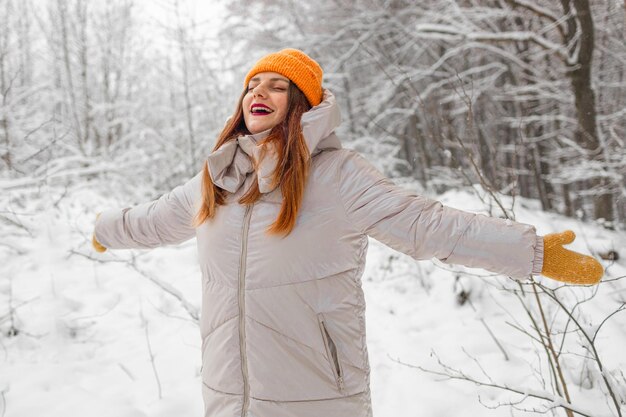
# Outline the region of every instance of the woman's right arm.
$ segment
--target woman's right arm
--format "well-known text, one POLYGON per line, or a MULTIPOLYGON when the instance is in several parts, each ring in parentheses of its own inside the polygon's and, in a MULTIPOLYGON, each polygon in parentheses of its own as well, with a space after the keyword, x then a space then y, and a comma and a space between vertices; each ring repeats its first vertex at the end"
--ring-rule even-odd
POLYGON ((136 206, 119 209, 113 209, 102 212, 97 218, 94 233, 95 240, 107 249, 152 248, 164 245, 180 243, 195 236, 195 229, 192 224, 201 199, 201 172, 187 182, 175 188, 170 192, 153 201, 136 206))

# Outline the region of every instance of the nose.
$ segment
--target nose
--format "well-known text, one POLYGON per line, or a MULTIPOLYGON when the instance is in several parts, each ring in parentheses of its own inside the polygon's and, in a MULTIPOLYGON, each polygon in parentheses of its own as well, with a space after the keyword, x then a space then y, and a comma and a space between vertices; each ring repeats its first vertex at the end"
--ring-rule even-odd
POLYGON ((259 83, 256 87, 253 88, 253 96, 256 97, 260 96, 265 97, 265 93, 266 93, 263 83, 259 83))

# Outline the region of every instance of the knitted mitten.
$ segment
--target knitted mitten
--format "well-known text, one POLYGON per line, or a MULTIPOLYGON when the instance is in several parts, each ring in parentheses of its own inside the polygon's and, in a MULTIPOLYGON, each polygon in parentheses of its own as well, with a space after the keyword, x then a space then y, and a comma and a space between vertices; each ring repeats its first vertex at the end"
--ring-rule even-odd
MULTIPOLYGON (((92 237, 92 245, 97 252, 101 253, 106 251, 108 249, 107 248, 103 246, 100 242, 98 242, 94 233, 92 237)), ((99 212, 96 216, 96 222, 98 218, 99 218, 100 214, 99 212)))
POLYGON ((541 274, 547 277, 563 282, 575 284, 595 284, 599 282, 603 274, 603 267, 597 260, 590 256, 585 255, 563 248, 563 245, 572 243, 576 237, 573 231, 567 230, 566 232, 550 234, 544 236, 544 259, 543 268, 541 274))
POLYGON ((101 244, 96 240, 95 233, 92 238, 92 245, 97 252, 101 253, 106 251, 108 249, 101 244))

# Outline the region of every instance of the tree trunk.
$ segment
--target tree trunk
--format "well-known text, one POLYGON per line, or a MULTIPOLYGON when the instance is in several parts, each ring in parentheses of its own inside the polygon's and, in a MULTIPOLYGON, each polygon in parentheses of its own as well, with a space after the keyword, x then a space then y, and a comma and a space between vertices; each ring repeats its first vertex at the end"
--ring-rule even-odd
POLYGON ((79 39, 80 51, 79 56, 81 69, 80 70, 80 75, 82 83, 82 105, 83 143, 86 144, 90 141, 92 126, 91 101, 89 86, 89 75, 88 44, 87 27, 88 23, 87 8, 87 2, 78 1, 76 5, 76 17, 79 27, 79 39))
MULTIPOLYGON (((0 28, 0 91, 3 109, 8 109, 8 97, 10 93, 10 83, 8 75, 8 61, 7 57, 9 52, 9 35, 10 31, 9 25, 11 10, 11 3, 7 1, 4 12, 0 16, 4 15, 3 27, 0 28)), ((8 115, 8 111, 4 110, 0 121, 6 149, 1 157, 10 171, 12 168, 11 141, 8 115)))
POLYGON ((66 88, 70 98, 70 104, 74 125, 76 132, 78 146, 81 152, 84 154, 84 139, 81 122, 78 113, 77 102, 73 80, 74 75, 72 69, 70 47, 70 43, 68 31, 68 13, 66 0, 57 0, 57 11, 59 15, 61 30, 62 53, 63 61, 66 73, 66 78, 67 84, 66 88))
POLYGON ((356 130, 354 122, 355 116, 354 118, 353 107, 351 97, 351 91, 350 78, 346 72, 346 76, 342 77, 344 85, 344 94, 346 102, 346 110, 348 117, 348 121, 349 131, 351 135, 356 135, 356 130))
POLYGON ((419 122, 417 114, 414 114, 409 117, 404 141, 407 160, 412 168, 413 175, 418 177, 418 179, 424 188, 426 188, 428 179, 427 176, 427 168, 429 168, 429 159, 425 152, 424 139, 418 126, 419 122))
POLYGON ((501 185, 494 166, 496 158, 496 149, 491 147, 485 135, 482 124, 487 122, 483 120, 480 126, 476 126, 476 132, 478 143, 480 158, 480 164, 483 175, 495 189, 500 189, 501 185))
MULTIPOLYGON (((555 191, 549 179, 550 177, 550 164, 547 155, 549 155, 550 151, 549 147, 543 142, 539 142, 537 145, 537 154, 536 158, 539 166, 539 176, 538 183, 545 197, 545 202, 541 201, 544 206, 544 210, 553 210, 553 200, 555 197, 555 191)), ((541 129, 541 134, 543 134, 543 126, 541 129)))
POLYGON ((181 61, 183 80, 183 89, 185 104, 185 110, 187 126, 189 146, 189 158, 188 168, 189 172, 193 174, 195 171, 195 146, 196 141, 195 138, 193 114, 193 107, 191 97, 191 89, 189 75, 190 70, 189 67, 187 47, 189 47, 188 43, 186 30, 181 19, 178 0, 175 3, 175 11, 177 18, 177 37, 181 61))
MULTIPOLYGON (((604 162, 603 154, 597 128, 597 115, 594 90, 591 85, 591 74, 594 45, 594 25, 588 0, 572 0, 576 13, 580 34, 578 57, 577 61, 569 73, 575 101, 577 123, 576 142, 588 151, 588 158, 604 162)), ((594 198, 594 217, 610 221, 614 220, 613 205, 613 197, 608 179, 596 175, 590 179, 591 188, 596 189, 600 195, 594 198)), ((568 38, 575 35, 570 32, 568 38)))
POLYGON ((20 62, 21 72, 20 70, 21 85, 24 86, 31 85, 32 81, 32 74, 33 68, 32 64, 31 41, 31 18, 29 15, 29 9, 31 6, 27 0, 21 0, 18 4, 20 9, 18 12, 18 19, 19 35, 18 42, 20 54, 20 62))

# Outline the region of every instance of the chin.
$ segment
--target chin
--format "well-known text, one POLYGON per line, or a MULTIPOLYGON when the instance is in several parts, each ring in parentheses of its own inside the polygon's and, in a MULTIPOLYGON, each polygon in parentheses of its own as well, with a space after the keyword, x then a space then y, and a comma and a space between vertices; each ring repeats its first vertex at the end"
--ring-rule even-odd
POLYGON ((277 125, 275 124, 255 124, 253 125, 248 127, 248 131, 252 134, 256 134, 267 130, 272 128, 277 125))
POLYGON ((264 128, 254 127, 251 128, 248 128, 248 130, 250 133, 251 134, 256 134, 261 132, 267 129, 264 128))

